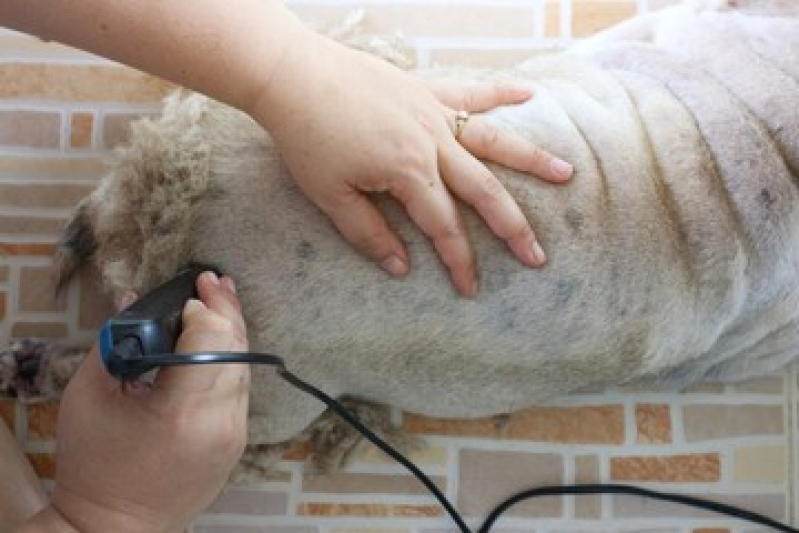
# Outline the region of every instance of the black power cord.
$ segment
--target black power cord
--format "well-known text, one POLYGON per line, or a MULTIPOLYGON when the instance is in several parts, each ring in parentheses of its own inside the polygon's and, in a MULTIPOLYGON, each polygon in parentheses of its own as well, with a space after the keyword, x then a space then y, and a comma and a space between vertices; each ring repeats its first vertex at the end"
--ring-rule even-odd
MULTIPOLYGON (((295 387, 317 398, 362 434, 377 447, 406 468, 430 491, 449 514, 462 533, 473 533, 455 508, 433 482, 416 466, 360 422, 356 415, 328 395, 288 371, 282 358, 271 354, 227 352, 149 355, 140 360, 140 368, 136 368, 137 360, 126 360, 125 365, 136 374, 136 369, 149 370, 156 367, 194 364, 237 363, 269 364, 276 367, 278 375, 295 387)), ((617 495, 632 495, 685 505, 729 516, 787 533, 799 533, 799 529, 787 525, 760 514, 729 505, 700 498, 678 494, 661 492, 621 484, 578 484, 559 486, 547 486, 526 490, 516 494, 504 501, 493 510, 478 529, 478 533, 488 533, 498 518, 513 505, 531 498, 547 496, 610 494, 617 495)))

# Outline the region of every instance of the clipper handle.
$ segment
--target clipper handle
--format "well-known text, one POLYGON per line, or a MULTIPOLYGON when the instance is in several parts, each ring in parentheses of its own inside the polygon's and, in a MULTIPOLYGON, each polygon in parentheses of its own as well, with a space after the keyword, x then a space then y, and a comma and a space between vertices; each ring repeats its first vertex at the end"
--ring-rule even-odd
POLYGON ((197 297, 196 280, 201 273, 209 270, 219 273, 213 266, 192 263, 182 269, 170 280, 152 290, 125 310, 107 321, 101 329, 99 343, 102 360, 108 372, 113 376, 122 380, 130 380, 159 365, 155 364, 149 366, 145 364, 148 356, 172 354, 182 329, 181 314, 187 299, 197 297))

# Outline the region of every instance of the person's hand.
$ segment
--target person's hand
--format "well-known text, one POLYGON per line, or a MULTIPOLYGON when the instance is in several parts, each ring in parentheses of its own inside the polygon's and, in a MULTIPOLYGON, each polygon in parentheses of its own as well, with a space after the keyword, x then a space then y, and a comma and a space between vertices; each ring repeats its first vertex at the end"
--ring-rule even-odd
POLYGON ((477 292, 477 275, 471 250, 453 195, 475 208, 498 237, 504 239, 517 258, 530 267, 543 265, 545 256, 521 210, 499 181, 476 157, 491 160, 554 182, 565 182, 572 174, 571 166, 517 136, 496 129, 478 117, 471 117, 456 139, 456 110, 476 112, 527 100, 532 94, 523 88, 491 83, 463 86, 441 83, 429 84, 381 60, 314 35, 304 34, 289 47, 273 72, 272 79, 251 114, 271 132, 294 179, 309 198, 330 218, 339 231, 350 243, 393 275, 404 275, 410 266, 406 247, 365 193, 386 191, 403 203, 410 217, 432 241, 460 294, 472 296, 477 292))
MULTIPOLYGON (((175 367, 161 369, 152 385, 132 384, 124 386, 106 374, 95 348, 70 383, 61 402, 57 427, 57 439, 55 488, 49 513, 59 515, 80 532, 175 532, 183 530, 218 494, 241 455, 245 446, 249 380, 249 366, 244 364, 222 364, 175 367)), ((245 326, 232 281, 206 272, 198 280, 197 287, 201 300, 189 300, 183 312, 184 329, 175 352, 220 351, 247 351, 245 326)))

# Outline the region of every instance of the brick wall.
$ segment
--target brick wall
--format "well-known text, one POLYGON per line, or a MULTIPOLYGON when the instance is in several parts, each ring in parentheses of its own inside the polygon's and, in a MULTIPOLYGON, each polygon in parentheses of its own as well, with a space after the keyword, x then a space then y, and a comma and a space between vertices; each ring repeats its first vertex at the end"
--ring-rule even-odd
MULTIPOLYGON (((707 385, 677 395, 635 390, 580 396, 508 416, 469 421, 444 421, 397 413, 396 418, 410 432, 423 436, 429 445, 412 456, 474 522, 489 506, 515 490, 532 484, 605 481, 637 483, 669 490, 711 495, 786 520, 799 504, 794 499, 797 378, 793 370, 785 375, 730 387, 707 385)), ((53 300, 48 266, 60 228, 76 202, 98 182, 108 150, 125 138, 127 124, 135 117, 158 110, 158 100, 173 87, 164 82, 72 49, 12 32, 0 32, 0 342, 20 335, 88 341, 111 309, 88 273, 59 300, 53 300)), ((376 33, 402 31, 419 66, 459 64, 500 67, 585 36, 635 14, 670 4, 674 0, 315 0, 288 2, 310 25, 332 27, 359 6, 366 9, 365 28, 376 33)), ((439 508, 401 469, 370 448, 360 453, 349 470, 324 479, 304 474, 301 465, 307 452, 301 442, 291 450, 272 479, 258 485, 230 488, 194 526, 194 533, 339 533, 383 531, 430 533, 453 530, 439 508)), ((738 523, 667 505, 626 498, 547 499, 515 508, 503 531, 567 532, 600 531, 680 533, 754 531, 738 523)), ((40 475, 52 479, 56 403, 26 407, 0 399, 0 416, 14 428, 40 475)))

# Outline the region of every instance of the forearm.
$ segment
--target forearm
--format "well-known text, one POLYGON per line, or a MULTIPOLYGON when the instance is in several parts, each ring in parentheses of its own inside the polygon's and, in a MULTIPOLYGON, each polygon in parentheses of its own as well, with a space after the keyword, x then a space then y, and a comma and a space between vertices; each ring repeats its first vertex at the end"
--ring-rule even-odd
POLYGON ((15 439, 4 423, 0 420, 0 531, 7 531, 22 523, 35 514, 47 504, 46 495, 31 466, 19 448, 15 439))
POLYGON ((275 68, 288 47, 301 45, 311 38, 311 32, 277 0, 3 0, 0 4, 0 24, 50 40, 54 40, 113 59, 206 94, 248 112, 254 102, 261 98, 275 68))

